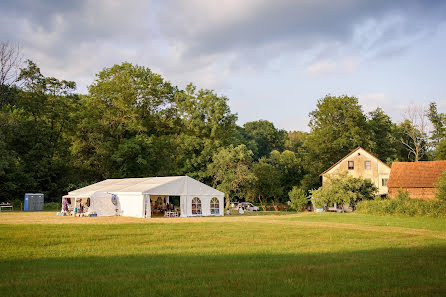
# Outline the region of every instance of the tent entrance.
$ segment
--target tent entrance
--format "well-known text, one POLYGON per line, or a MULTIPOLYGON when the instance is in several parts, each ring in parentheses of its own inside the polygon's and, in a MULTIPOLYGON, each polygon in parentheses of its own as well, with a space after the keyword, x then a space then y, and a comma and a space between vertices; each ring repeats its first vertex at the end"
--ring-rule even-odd
POLYGON ((151 209, 151 217, 173 217, 180 216, 180 196, 158 195, 150 195, 151 209))

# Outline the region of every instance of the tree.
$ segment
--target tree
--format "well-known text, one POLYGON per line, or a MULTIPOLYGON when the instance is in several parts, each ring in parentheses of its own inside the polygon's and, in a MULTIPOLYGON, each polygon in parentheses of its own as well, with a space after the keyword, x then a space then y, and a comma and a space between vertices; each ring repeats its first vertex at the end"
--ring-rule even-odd
POLYGON ((176 123, 177 119, 174 96, 177 89, 159 75, 153 72, 147 67, 135 66, 129 63, 123 63, 109 68, 105 68, 97 75, 97 79, 89 88, 89 95, 83 96, 76 114, 79 124, 73 139, 72 151, 78 165, 94 172, 96 180, 111 177, 146 176, 170 173, 170 166, 176 163, 172 159, 175 153, 171 151, 170 141, 165 139, 163 135, 176 134, 181 125, 176 123))
POLYGON ((74 82, 43 76, 35 63, 28 61, 27 67, 22 69, 18 78, 21 82, 21 89, 15 89, 16 95, 16 101, 0 113, 0 133, 3 143, 3 147, 6 151, 0 158, 7 161, 8 165, 2 172, 0 195, 6 199, 22 196, 24 190, 44 192, 48 200, 58 199, 63 192, 69 180, 74 180, 74 173, 79 174, 71 165, 70 142, 69 134, 74 130, 73 125, 72 110, 76 108, 78 97, 74 94, 75 86, 74 82))
POLYGON ((391 120, 389 116, 385 114, 381 108, 377 108, 377 109, 369 113, 369 118, 367 121, 371 134, 371 150, 380 160, 385 161, 391 161, 401 159, 401 157, 399 153, 402 145, 400 141, 396 132, 397 127, 391 120))
POLYGON ((285 149, 288 150, 292 151, 297 154, 299 150, 302 146, 308 133, 299 131, 290 131, 284 145, 285 149))
POLYGON ((19 69, 22 62, 22 58, 21 51, 19 45, 13 45, 7 42, 0 42, 0 109, 5 106, 9 104, 14 104, 17 98, 17 89, 14 84, 17 80, 19 69))
POLYGON ((277 150, 273 150, 265 161, 270 164, 276 169, 277 169, 280 181, 280 186, 283 191, 279 201, 285 202, 288 198, 287 193, 291 190, 293 186, 299 185, 302 179, 304 171, 301 159, 292 151, 286 150, 281 153, 277 150))
POLYGON ((249 168, 252 166, 252 152, 246 148, 243 144, 236 147, 232 145, 226 148, 222 148, 212 156, 212 162, 208 167, 208 174, 212 177, 213 185, 226 194, 227 201, 226 208, 229 208, 230 200, 230 196, 236 196, 247 195, 249 186, 254 183, 256 178, 249 168))
POLYGON ((434 155, 436 160, 446 160, 446 138, 443 138, 438 144, 435 151, 435 155, 434 155))
POLYGON ((310 189, 319 185, 319 174, 339 160, 356 147, 361 146, 366 149, 370 149, 372 141, 369 128, 367 124, 366 119, 361 107, 358 103, 358 99, 354 97, 342 96, 337 97, 328 95, 318 101, 316 109, 310 113, 310 124, 311 131, 306 137, 303 145, 304 153, 304 162, 307 173, 302 183, 303 189, 310 189))
POLYGON ((428 143, 428 118, 422 106, 413 105, 409 105, 403 114, 404 120, 402 127, 404 135, 405 137, 400 138, 401 141, 407 149, 409 158, 412 154, 415 162, 419 161, 425 154, 427 149, 428 143))
POLYGON ((438 113, 437 108, 437 104, 433 102, 429 105, 428 113, 428 117, 431 123, 433 128, 431 132, 431 137, 430 137, 432 144, 433 149, 434 147, 433 155, 436 160, 442 160, 446 159, 446 115, 442 113, 438 113))
POLYGON ((0 86, 8 86, 16 81, 18 72, 21 65, 22 61, 21 49, 19 45, 14 45, 7 42, 0 42, 0 86))
POLYGON ((197 91, 195 85, 189 84, 184 92, 177 92, 175 95, 175 102, 178 114, 179 121, 177 125, 181 128, 179 136, 175 142, 178 148, 177 159, 181 171, 201 180, 205 179, 207 175, 207 166, 211 161, 212 155, 221 147, 227 146, 230 142, 235 129, 235 123, 237 116, 231 112, 227 102, 229 100, 224 96, 219 96, 211 90, 201 90, 197 91))
POLYGON ((302 211, 308 205, 309 199, 309 198, 306 194, 305 190, 301 189, 296 186, 294 186, 290 192, 288 194, 291 202, 290 206, 297 211, 302 211))
POLYGON ((254 157, 255 160, 262 158, 260 157, 268 156, 272 150, 277 150, 282 151, 284 147, 287 136, 286 131, 275 128, 274 124, 268 121, 262 120, 244 123, 244 128, 245 138, 249 141, 254 141, 256 145, 254 157))
POLYGON ((429 106, 427 115, 431 123, 432 123, 433 129, 431 133, 431 139, 433 143, 435 147, 440 141, 446 137, 446 115, 442 113, 438 113, 437 106, 436 102, 432 102, 429 106))
POLYGON ((275 167, 267 162, 266 158, 261 158, 258 162, 254 164, 253 169, 254 174, 256 178, 255 183, 251 185, 249 198, 254 201, 255 201, 257 198, 262 208, 265 212, 268 201, 272 203, 275 210, 278 211, 278 205, 280 197, 283 193, 283 189, 280 178, 281 178, 280 171, 275 167))
POLYGON ((436 198, 446 203, 446 169, 441 175, 438 181, 435 185, 436 190, 437 188, 436 198))
POLYGON ((358 201, 365 200, 370 200, 374 198, 377 190, 376 186, 371 181, 353 177, 346 172, 335 175, 329 177, 327 184, 316 190, 311 190, 311 199, 315 204, 319 208, 336 204, 342 206, 342 212, 344 212, 344 205, 355 205, 358 201))

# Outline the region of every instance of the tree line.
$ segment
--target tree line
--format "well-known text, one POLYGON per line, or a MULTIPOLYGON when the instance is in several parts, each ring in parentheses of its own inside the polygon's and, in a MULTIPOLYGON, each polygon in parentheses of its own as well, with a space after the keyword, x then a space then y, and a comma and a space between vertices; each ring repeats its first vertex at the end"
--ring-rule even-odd
POLYGON ((414 117, 395 124, 380 108, 365 114, 356 97, 328 95, 318 100, 316 107, 310 114, 310 132, 286 131, 265 120, 248 122, 241 126, 236 124, 237 115, 230 110, 227 97, 189 83, 183 91, 146 67, 124 63, 105 68, 98 73, 85 94, 76 93, 76 82, 43 75, 35 63, 28 60, 15 76, 10 74, 14 67, 0 67, 0 110, 0 201, 21 199, 25 192, 45 192, 47 201, 57 201, 68 191, 108 178, 188 175, 225 192, 232 199, 244 199, 257 202, 264 206, 271 203, 275 208, 288 199, 288 194, 294 186, 306 192, 319 186, 319 174, 356 147, 361 146, 385 162, 446 159, 446 116, 438 111, 435 102, 414 117), (429 123, 429 129, 419 124, 420 119, 429 123))

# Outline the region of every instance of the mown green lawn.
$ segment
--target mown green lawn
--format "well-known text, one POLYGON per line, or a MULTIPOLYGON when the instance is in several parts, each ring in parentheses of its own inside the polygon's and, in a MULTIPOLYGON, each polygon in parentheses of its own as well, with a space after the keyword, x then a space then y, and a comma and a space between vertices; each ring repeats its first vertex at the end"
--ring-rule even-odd
POLYGON ((0 296, 446 296, 446 219, 383 217, 354 214, 304 214, 277 216, 226 217, 204 220, 196 219, 145 221, 148 223, 101 224, 1 224, 3 214, 0 215, 0 296))

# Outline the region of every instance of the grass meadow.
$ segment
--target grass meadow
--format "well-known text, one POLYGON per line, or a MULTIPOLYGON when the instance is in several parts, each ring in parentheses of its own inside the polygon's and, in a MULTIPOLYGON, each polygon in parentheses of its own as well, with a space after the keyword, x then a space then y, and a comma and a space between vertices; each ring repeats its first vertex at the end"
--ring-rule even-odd
POLYGON ((54 212, 26 213, 25 212, 0 213, 0 296, 446 296, 446 219, 376 216, 356 214, 306 213, 301 214, 236 216, 208 218, 171 218, 141 219, 120 217, 104 218, 85 218, 57 217, 54 212))

